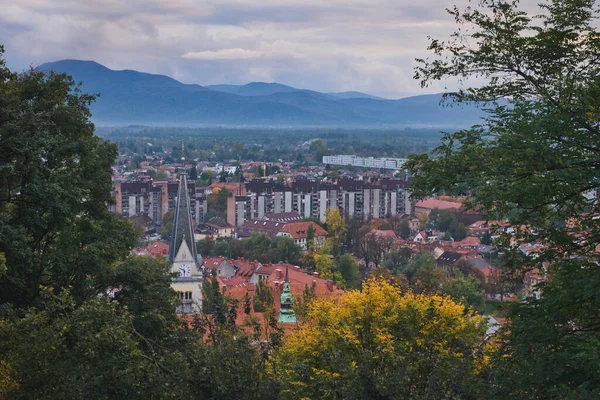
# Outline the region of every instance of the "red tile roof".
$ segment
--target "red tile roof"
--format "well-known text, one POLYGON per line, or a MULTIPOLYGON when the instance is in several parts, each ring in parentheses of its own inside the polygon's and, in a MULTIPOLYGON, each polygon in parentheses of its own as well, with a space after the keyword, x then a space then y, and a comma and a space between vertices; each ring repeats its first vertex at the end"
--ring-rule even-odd
POLYGON ((430 198, 420 200, 416 203, 415 207, 433 210, 434 208, 446 210, 453 209, 459 209, 463 206, 461 203, 439 200, 430 198))
POLYGON ((322 237, 327 236, 328 232, 319 225, 313 222, 294 222, 292 223, 288 223, 284 225, 280 232, 284 232, 289 234, 294 239, 306 239, 309 226, 313 225, 314 235, 316 237, 322 237))

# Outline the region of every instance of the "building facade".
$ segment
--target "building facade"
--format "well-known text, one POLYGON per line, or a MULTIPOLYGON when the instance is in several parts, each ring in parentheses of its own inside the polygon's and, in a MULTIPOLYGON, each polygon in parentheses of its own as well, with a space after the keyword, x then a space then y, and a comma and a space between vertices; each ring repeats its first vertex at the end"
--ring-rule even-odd
MULTIPOLYGON (((161 224, 164 215, 169 211, 174 210, 179 186, 178 182, 156 181, 150 179, 146 180, 121 182, 115 182, 113 191, 114 193, 115 203, 112 209, 114 212, 125 217, 131 217, 140 214, 148 215, 156 224, 161 224)), ((207 209, 207 196, 205 188, 196 188, 195 182, 186 182, 191 208, 191 213, 193 221, 197 224, 202 223, 207 209)))
POLYGON ((372 168, 380 168, 394 170, 401 169, 407 160, 399 158, 384 158, 360 157, 353 155, 333 155, 331 156, 323 156, 322 161, 324 164, 372 168))
POLYGON ((412 205, 408 189, 408 181, 400 179, 385 179, 372 183, 358 180, 344 179, 334 183, 325 183, 314 180, 299 180, 292 182, 290 186, 282 186, 272 179, 256 179, 246 183, 246 195, 235 197, 235 226, 241 226, 247 220, 262 220, 266 215, 274 213, 297 213, 303 218, 315 218, 325 223, 326 210, 331 209, 338 209, 347 218, 353 217, 362 219, 383 218, 399 214, 412 214, 412 205))

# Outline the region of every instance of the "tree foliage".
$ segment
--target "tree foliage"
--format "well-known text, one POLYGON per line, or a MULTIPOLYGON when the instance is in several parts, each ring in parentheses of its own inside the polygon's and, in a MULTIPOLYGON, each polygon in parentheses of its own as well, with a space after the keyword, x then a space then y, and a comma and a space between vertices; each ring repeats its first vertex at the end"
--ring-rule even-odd
POLYGON ((414 75, 425 85, 449 78, 458 78, 467 87, 447 96, 459 102, 480 101, 488 111, 488 117, 478 126, 446 135, 431 159, 428 155, 414 156, 407 165, 415 177, 413 189, 417 196, 439 191, 456 194, 467 191, 472 195, 466 205, 484 211, 490 219, 508 218, 516 230, 511 239, 506 234, 493 242, 510 258, 517 260, 518 247, 510 244, 541 242, 545 247, 536 257, 506 264, 510 274, 522 276, 527 270, 546 262, 550 265, 541 298, 516 305, 509 316, 510 334, 502 341, 493 366, 494 392, 498 398, 591 398, 600 396, 600 361, 595 357, 589 359, 584 354, 599 354, 599 317, 599 308, 596 246, 600 243, 600 227, 595 220, 600 204, 589 192, 598 188, 598 166, 600 162, 600 62, 600 35, 597 30, 598 4, 593 0, 544 1, 536 15, 527 15, 516 1, 484 0, 478 6, 448 10, 458 25, 457 32, 445 41, 433 39, 429 45, 434 57, 420 62, 414 75), (468 87, 469 78, 479 78, 480 86, 468 87))
POLYGON ((474 373, 476 348, 483 328, 481 318, 466 312, 463 306, 446 297, 405 293, 383 281, 369 280, 360 291, 352 291, 337 299, 316 299, 308 311, 308 323, 289 337, 277 355, 277 373, 282 387, 281 398, 324 398, 347 399, 407 398, 423 399, 461 398, 461 383, 474 373))

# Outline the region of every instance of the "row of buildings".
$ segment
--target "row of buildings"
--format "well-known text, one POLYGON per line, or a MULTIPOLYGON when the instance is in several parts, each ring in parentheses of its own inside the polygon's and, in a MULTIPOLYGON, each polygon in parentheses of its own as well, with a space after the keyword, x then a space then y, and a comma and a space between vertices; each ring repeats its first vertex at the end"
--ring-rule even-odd
MULTIPOLYGON (((413 209, 408 190, 408 181, 404 179, 385 178, 371 181, 351 179, 342 179, 332 182, 304 179, 283 183, 271 178, 262 178, 245 183, 216 183, 207 188, 199 187, 192 181, 187 182, 192 218, 197 224, 204 222, 204 216, 208 209, 207 195, 213 192, 216 188, 227 190, 233 194, 227 201, 227 223, 233 227, 238 227, 250 220, 260 220, 267 214, 298 213, 303 218, 314 218, 325 223, 326 210, 331 209, 339 209, 344 216, 365 219, 384 218, 400 214, 411 214, 413 209)), ((161 224, 164 214, 174 209, 178 183, 146 179, 137 181, 115 182, 114 191, 115 204, 111 205, 113 211, 128 218, 139 214, 146 215, 157 224, 161 224)))
POLYGON ((407 159, 395 158, 384 158, 360 157, 353 155, 332 155, 330 156, 323 156, 322 160, 323 164, 360 167, 373 168, 380 168, 394 170, 401 169, 407 159))
POLYGON ((331 209, 339 209, 343 216, 366 219, 377 218, 383 218, 399 214, 412 214, 412 205, 408 190, 408 181, 403 179, 383 179, 372 182, 360 180, 343 179, 333 182, 326 182, 315 180, 299 180, 293 181, 288 185, 281 185, 275 180, 267 178, 253 180, 245 184, 245 193, 234 197, 235 209, 233 213, 228 213, 228 222, 234 226, 241 226, 245 221, 262 219, 265 215, 292 212, 298 213, 304 218, 314 218, 325 223, 326 210, 331 209))
MULTIPOLYGON (((161 224, 163 216, 169 211, 174 210, 179 184, 177 181, 154 181, 150 178, 132 181, 114 181, 113 194, 115 202, 109 206, 111 211, 128 218, 138 215, 146 215, 156 224, 161 224)), ((207 209, 207 192, 206 188, 197 187, 194 181, 188 181, 187 186, 191 207, 192 219, 198 224, 202 223, 204 219, 204 215, 207 209)))

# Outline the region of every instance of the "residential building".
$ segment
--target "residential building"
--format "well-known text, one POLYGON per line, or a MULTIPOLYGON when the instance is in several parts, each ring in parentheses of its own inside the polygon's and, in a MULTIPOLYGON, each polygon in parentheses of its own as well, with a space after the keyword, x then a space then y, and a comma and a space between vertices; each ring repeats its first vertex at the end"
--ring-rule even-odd
POLYGON ((399 158, 384 158, 360 157, 353 155, 333 155, 331 156, 323 156, 322 160, 323 164, 337 165, 361 167, 374 168, 380 168, 394 170, 401 169, 407 160, 399 158))
POLYGON ((412 205, 407 187, 408 181, 400 179, 382 179, 371 183, 360 180, 348 179, 342 179, 332 183, 306 179, 293 180, 289 185, 283 185, 271 179, 266 179, 256 179, 246 183, 246 193, 235 197, 235 226, 240 226, 250 220, 263 220, 268 214, 291 213, 297 213, 302 218, 315 218, 322 222, 326 221, 326 213, 328 209, 339 209, 344 216, 363 219, 384 218, 399 214, 410 214, 412 210, 412 205))

